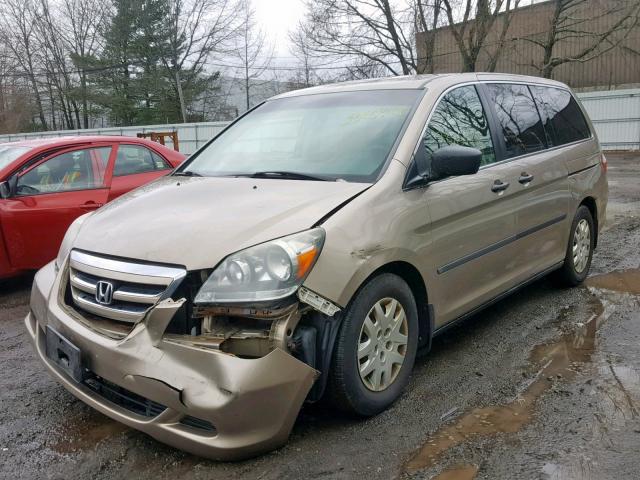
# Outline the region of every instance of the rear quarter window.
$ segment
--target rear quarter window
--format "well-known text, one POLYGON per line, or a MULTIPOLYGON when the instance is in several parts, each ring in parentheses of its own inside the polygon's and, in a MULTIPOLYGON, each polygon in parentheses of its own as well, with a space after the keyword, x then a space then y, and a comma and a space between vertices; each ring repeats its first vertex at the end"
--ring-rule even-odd
POLYGON ((550 87, 532 86, 531 90, 543 120, 544 127, 549 140, 550 146, 558 146, 589 138, 591 134, 586 120, 577 102, 568 91, 557 88, 550 87))
POLYGON ((171 167, 166 161, 157 154, 143 146, 137 145, 121 144, 118 148, 113 175, 116 177, 149 172, 160 170, 170 169, 171 167))

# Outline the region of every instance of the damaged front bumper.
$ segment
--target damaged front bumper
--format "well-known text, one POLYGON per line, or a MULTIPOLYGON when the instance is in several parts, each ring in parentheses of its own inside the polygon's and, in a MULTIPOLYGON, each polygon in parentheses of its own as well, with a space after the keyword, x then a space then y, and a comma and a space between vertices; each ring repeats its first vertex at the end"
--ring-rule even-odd
POLYGON ((142 431, 162 442, 197 455, 220 460, 241 459, 274 449, 286 442, 301 406, 317 375, 316 370, 277 347, 261 358, 245 359, 223 352, 172 341, 162 336, 164 328, 182 303, 169 300, 162 301, 122 340, 107 338, 74 319, 64 307, 58 294, 63 273, 56 276, 52 262, 35 276, 31 297, 31 311, 24 321, 41 360, 56 379, 75 396, 104 414, 131 427, 142 431), (80 349, 83 365, 93 377, 133 395, 138 403, 146 400, 154 407, 143 415, 100 393, 87 382, 77 382, 46 356, 46 329, 48 325, 80 349))

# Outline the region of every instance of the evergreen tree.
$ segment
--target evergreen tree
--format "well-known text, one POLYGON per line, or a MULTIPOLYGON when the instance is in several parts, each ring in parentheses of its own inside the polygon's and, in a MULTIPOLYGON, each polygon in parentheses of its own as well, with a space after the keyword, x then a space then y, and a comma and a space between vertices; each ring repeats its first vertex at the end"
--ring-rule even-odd
POLYGON ((215 0, 206 4, 207 11, 194 0, 113 0, 113 12, 104 33, 105 45, 99 58, 90 59, 93 81, 95 85, 92 102, 102 107, 108 114, 113 125, 136 125, 204 120, 211 102, 216 98, 212 93, 219 77, 218 71, 211 73, 206 67, 208 57, 230 34, 235 13, 224 8, 228 5, 215 0), (213 25, 208 24, 209 19, 217 20, 213 25))
POLYGON ((139 70, 137 52, 139 29, 143 3, 136 0, 113 0, 115 11, 105 33, 105 47, 96 67, 97 82, 100 87, 95 103, 101 104, 109 113, 111 122, 115 125, 129 126, 137 124, 139 107, 138 92, 138 79, 137 74, 139 70))
POLYGON ((140 28, 135 39, 134 51, 141 70, 138 75, 137 84, 140 104, 138 112, 138 120, 139 124, 162 123, 167 121, 168 117, 163 106, 166 101, 167 93, 170 89, 161 61, 167 35, 165 25, 168 6, 167 0, 144 0, 140 5, 139 23, 140 28))

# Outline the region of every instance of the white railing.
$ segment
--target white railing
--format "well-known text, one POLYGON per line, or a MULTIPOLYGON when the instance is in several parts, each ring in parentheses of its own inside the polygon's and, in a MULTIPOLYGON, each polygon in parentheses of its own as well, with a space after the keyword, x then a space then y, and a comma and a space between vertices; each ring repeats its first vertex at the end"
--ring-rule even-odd
MULTIPOLYGON (((95 129, 72 130, 26 133, 6 135, 0 135, 0 142, 7 142, 40 138, 71 136, 104 135, 129 136, 135 137, 138 133, 155 132, 178 132, 178 137, 179 149, 182 153, 191 154, 211 138, 217 135, 230 122, 204 122, 200 123, 170 124, 127 127, 110 127, 95 129)), ((172 147, 171 141, 167 138, 167 146, 172 147)))

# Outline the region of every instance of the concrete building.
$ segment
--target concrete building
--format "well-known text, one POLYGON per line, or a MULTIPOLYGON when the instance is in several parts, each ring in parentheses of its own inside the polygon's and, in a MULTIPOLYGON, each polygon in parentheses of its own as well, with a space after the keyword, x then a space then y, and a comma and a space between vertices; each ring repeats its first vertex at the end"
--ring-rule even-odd
MULTIPOLYGON (((640 85, 640 25, 635 26, 621 45, 590 61, 565 63, 554 70, 552 77, 573 87, 584 90, 621 88, 640 85)), ((522 7, 511 12, 511 20, 504 45, 501 50, 495 71, 515 74, 541 75, 533 65, 542 63, 544 53, 543 48, 523 38, 544 41, 548 34, 556 2, 546 1, 522 7)), ((571 10, 573 19, 588 19, 572 27, 576 30, 592 32, 605 32, 620 19, 620 14, 602 15, 613 7, 625 10, 640 0, 585 0, 577 8, 571 10)), ((461 56, 450 27, 444 27, 436 30, 434 53, 434 73, 457 72, 462 70, 461 56)), ((505 14, 500 14, 485 41, 476 66, 476 71, 487 71, 491 56, 496 55, 505 14)), ((579 33, 558 42, 554 50, 554 56, 565 56, 574 54, 593 44, 593 38, 579 33)), ((416 39, 419 58, 425 59, 424 34, 418 33, 416 39)))

